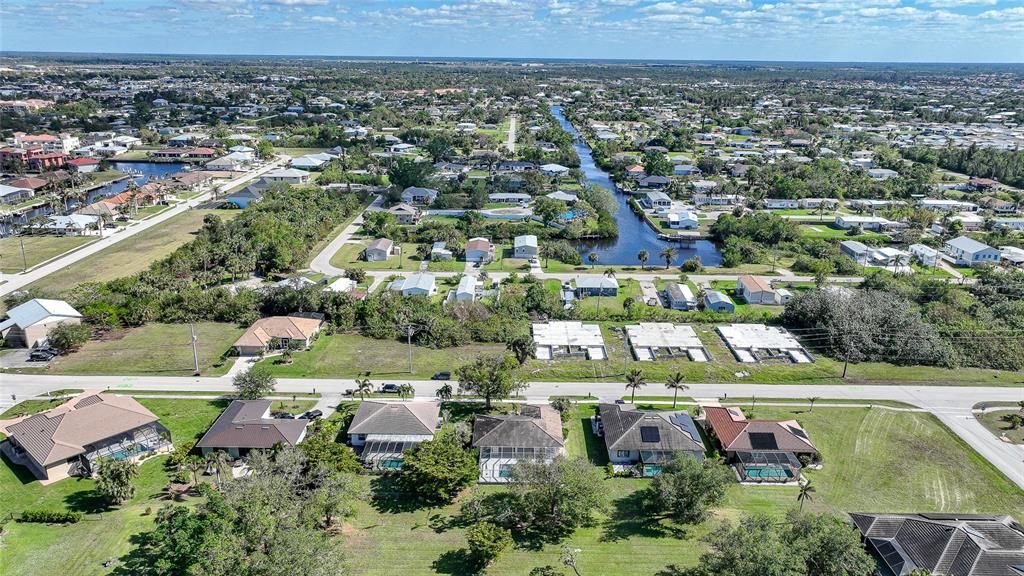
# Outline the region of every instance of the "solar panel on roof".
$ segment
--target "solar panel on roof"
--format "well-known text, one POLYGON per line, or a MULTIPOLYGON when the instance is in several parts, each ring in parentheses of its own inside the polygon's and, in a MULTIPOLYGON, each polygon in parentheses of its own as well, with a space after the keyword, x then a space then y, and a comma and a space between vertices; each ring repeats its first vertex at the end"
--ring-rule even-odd
POLYGON ((642 442, 649 443, 656 443, 660 441, 660 436, 659 429, 656 427, 641 426, 640 428, 641 438, 642 442))
POLYGON ((756 432, 751 432, 749 435, 751 443, 751 447, 755 450, 776 450, 779 448, 774 434, 770 433, 756 432))

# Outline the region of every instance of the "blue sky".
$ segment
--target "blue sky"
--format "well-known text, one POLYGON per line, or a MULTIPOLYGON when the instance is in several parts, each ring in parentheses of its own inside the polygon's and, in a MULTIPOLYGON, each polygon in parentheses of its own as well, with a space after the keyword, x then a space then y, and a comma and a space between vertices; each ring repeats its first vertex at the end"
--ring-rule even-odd
POLYGON ((1024 0, 351 0, 0 0, 0 50, 168 53, 576 58, 997 62, 1024 62, 1024 0))

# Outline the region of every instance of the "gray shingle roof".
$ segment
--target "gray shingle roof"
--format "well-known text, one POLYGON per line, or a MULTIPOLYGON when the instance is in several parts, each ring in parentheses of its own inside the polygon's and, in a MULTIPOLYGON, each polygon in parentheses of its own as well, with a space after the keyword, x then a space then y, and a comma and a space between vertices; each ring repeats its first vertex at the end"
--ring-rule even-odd
POLYGON ((486 415, 478 415, 474 422, 472 447, 510 447, 555 448, 564 446, 560 416, 551 406, 521 405, 521 414, 496 416, 486 415))
POLYGON ((303 438, 308 421, 300 419, 284 419, 263 417, 269 412, 271 400, 234 400, 224 411, 195 446, 202 448, 224 448, 269 449, 278 444, 294 446, 303 438))
POLYGON ((637 450, 704 451, 705 447, 691 418, 684 412, 648 411, 637 410, 632 406, 612 404, 600 404, 599 409, 604 429, 606 446, 610 450, 637 450), (658 429, 658 442, 644 442, 640 431, 641 427, 653 427, 658 429))

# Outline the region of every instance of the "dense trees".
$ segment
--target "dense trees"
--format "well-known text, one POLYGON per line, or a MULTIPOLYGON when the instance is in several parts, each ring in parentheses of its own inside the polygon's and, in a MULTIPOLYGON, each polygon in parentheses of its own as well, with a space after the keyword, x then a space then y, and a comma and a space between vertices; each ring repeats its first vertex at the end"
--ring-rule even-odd
POLYGON ((87 325, 67 323, 61 323, 49 330, 47 336, 47 340, 51 346, 62 352, 67 352, 76 350, 88 341, 92 333, 92 329, 87 325))
POLYGON ((948 148, 938 149, 919 147, 906 148, 901 150, 904 156, 915 161, 940 166, 949 170, 966 174, 971 176, 993 178, 1014 187, 1024 188, 1024 151, 1006 151, 972 146, 965 148, 948 148))
POLYGON ((733 481, 734 476, 730 468, 716 461, 707 460, 702 463, 691 457, 680 453, 667 463, 662 472, 653 478, 650 485, 642 493, 648 511, 655 514, 664 514, 680 523, 696 523, 705 519, 710 508, 720 504, 724 500, 727 487, 733 481))
POLYGON ((464 446, 461 438, 449 427, 436 434, 433 439, 419 444, 414 448, 406 453, 402 466, 401 477, 410 494, 415 495, 428 502, 449 502, 464 489, 476 482, 479 475, 475 454, 464 446))
POLYGON ((519 363, 515 355, 487 355, 481 354, 471 363, 460 366, 456 371, 460 386, 463 391, 478 395, 484 398, 486 408, 491 409, 492 400, 504 399, 527 385, 518 376, 519 363))
POLYGON ((233 384, 240 398, 245 399, 258 399, 273 393, 276 386, 276 381, 269 368, 263 365, 254 365, 245 371, 237 373, 233 378, 233 384))
POLYGON ((513 494, 517 496, 526 523, 535 529, 551 535, 565 535, 578 527, 591 524, 607 504, 607 496, 600 472, 586 460, 558 457, 549 462, 521 460, 512 468, 510 483, 513 494))
POLYGON ((98 462, 96 485, 96 491, 107 503, 114 505, 119 505, 133 498, 135 494, 134 480, 139 476, 138 466, 132 461, 127 459, 102 458, 98 462))

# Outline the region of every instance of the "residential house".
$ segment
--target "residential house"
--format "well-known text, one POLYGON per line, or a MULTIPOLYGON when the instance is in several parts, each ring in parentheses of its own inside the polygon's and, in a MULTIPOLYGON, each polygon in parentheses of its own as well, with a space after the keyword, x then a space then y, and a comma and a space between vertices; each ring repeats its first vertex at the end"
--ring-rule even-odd
POLYGON ((665 288, 665 299, 667 307, 676 310, 693 310, 697 309, 698 305, 697 299, 688 285, 679 283, 669 282, 665 288))
POLYGON ((526 404, 520 406, 520 414, 502 415, 477 414, 473 426, 472 447, 479 451, 480 483, 504 483, 510 480, 512 468, 520 461, 549 462, 558 456, 566 453, 560 414, 550 406, 526 404))
POLYGON ((439 241, 433 243, 430 255, 430 260, 433 261, 452 260, 453 256, 453 252, 445 247, 447 242, 439 241))
POLYGON ((290 184, 307 184, 310 180, 310 174, 305 171, 293 168, 283 169, 279 168, 267 172, 263 174, 262 178, 268 182, 274 183, 278 182, 290 184))
POLYGON ((569 168, 558 164, 551 163, 540 166, 540 169, 543 174, 547 176, 556 177, 567 175, 570 170, 569 168))
POLYGON ((401 199, 404 203, 426 205, 433 203, 439 195, 438 191, 434 189, 422 187, 408 187, 401 193, 401 199))
POLYGON ((25 417, 0 422, 0 432, 8 437, 0 446, 0 450, 12 463, 26 466, 41 483, 48 484, 72 476, 90 477, 96 472, 98 459, 106 457, 136 461, 153 454, 170 451, 172 447, 169 431, 159 423, 159 419, 132 397, 103 393, 94 390, 81 393, 55 408, 25 417))
POLYGON ((863 230, 880 231, 892 226, 895 223, 883 217, 873 216, 845 215, 840 215, 835 218, 835 225, 840 228, 847 230, 851 229, 855 227, 859 227, 863 230))
POLYGON ((638 185, 640 188, 651 189, 662 189, 670 185, 671 179, 665 176, 655 175, 648 175, 639 180, 638 185))
POLYGON ((33 226, 33 227, 61 235, 70 236, 82 236, 87 234, 98 226, 100 221, 98 216, 80 214, 48 216, 47 221, 33 226))
POLYGON ((704 303, 705 309, 720 313, 731 313, 735 311, 735 305, 731 299, 725 294, 716 290, 708 290, 705 292, 704 303))
POLYGON ((590 276, 578 276, 576 280, 576 287, 575 292, 577 298, 582 298, 590 296, 617 296, 619 284, 616 278, 605 276, 590 276))
POLYGON ((691 176, 699 176, 703 173, 697 166, 686 164, 681 164, 673 166, 673 175, 686 177, 691 176))
POLYGON ((877 513, 857 513, 849 514, 854 524, 861 533, 863 542, 884 568, 881 573, 887 576, 907 576, 913 573, 937 576, 1018 576, 1024 572, 1024 529, 1012 517, 988 514, 961 514, 953 512, 912 514, 877 513))
POLYGON ((841 254, 848 256, 858 264, 862 265, 866 264, 871 248, 858 241, 850 240, 843 240, 839 244, 841 254))
POLYGON ((394 215, 397 223, 403 225, 413 225, 418 224, 421 218, 421 211, 412 205, 402 202, 388 209, 388 212, 394 215))
POLYGON ((749 275, 745 275, 738 278, 736 288, 736 293, 743 298, 749 304, 777 305, 781 303, 778 293, 772 287, 769 281, 765 278, 749 275))
POLYGON ((885 180, 898 177, 900 175, 895 171, 890 169, 878 168, 871 168, 867 170, 868 176, 873 179, 880 180, 885 180))
POLYGON ((240 190, 233 192, 226 198, 226 202, 234 205, 241 209, 245 209, 249 206, 262 200, 265 191, 269 188, 269 184, 265 180, 260 180, 251 184, 240 190))
POLYGON ((300 315, 278 316, 261 318, 251 325, 233 345, 240 356, 248 356, 259 355, 270 351, 287 349, 296 347, 307 348, 318 335, 324 324, 324 320, 321 314, 308 313, 300 315))
POLYGON ((356 451, 361 461, 372 469, 386 471, 400 470, 405 452, 414 448, 420 443, 431 440, 441 424, 440 414, 440 404, 436 402, 382 402, 366 400, 361 402, 347 429, 348 442, 356 451))
POLYGON ((646 174, 644 166, 637 164, 633 164, 625 167, 624 172, 627 177, 633 180, 638 181, 643 178, 646 174))
POLYGON ((996 218, 992 221, 997 228, 1005 228, 1018 231, 1024 230, 1024 218, 996 218))
POLYGON ((9 204, 16 204, 32 198, 36 193, 30 188, 13 186, 0 184, 0 203, 9 204))
POLYGON ((799 201, 794 199, 766 199, 764 201, 766 209, 795 209, 799 208, 799 201))
POLYGON ((427 273, 416 273, 411 275, 397 279, 389 285, 389 289, 400 292, 403 296, 434 296, 437 292, 436 282, 434 275, 427 273))
POLYGON ((477 300, 483 293, 483 282, 471 275, 463 275, 460 280, 456 288, 450 292, 448 298, 449 302, 472 302, 477 300))
POLYGON ((234 400, 221 414, 196 444, 204 456, 213 452, 223 451, 231 458, 243 458, 252 450, 270 450, 280 447, 293 447, 301 443, 305 437, 308 420, 292 418, 278 418, 271 415, 272 400, 258 399, 256 400, 234 400))
POLYGON ((35 298, 7 310, 7 319, 0 323, 0 333, 7 347, 23 347, 32 348, 46 345, 48 340, 48 333, 56 326, 64 324, 80 324, 82 315, 69 304, 62 300, 43 299, 35 298))
POLYGON ((539 254, 538 239, 536 235, 521 235, 515 237, 513 241, 513 257, 527 259, 537 258, 539 254))
POLYGON ((777 483, 796 482, 803 466, 818 459, 818 452, 805 430, 794 420, 779 421, 771 420, 748 420, 738 407, 704 406, 704 426, 720 447, 728 463, 734 467, 741 481, 777 483))
POLYGON ((691 211, 682 211, 680 212, 674 212, 666 214, 666 219, 671 229, 695 229, 699 227, 697 215, 691 211))
POLYGON ((647 192, 643 203, 648 207, 654 209, 664 208, 667 209, 671 208, 672 204, 671 198, 663 192, 657 191, 650 192, 647 192))
POLYGON ((519 193, 502 193, 493 193, 488 196, 489 201, 493 203, 512 204, 516 204, 524 206, 529 203, 531 197, 529 194, 519 193))
POLYGON ((468 262, 477 262, 482 263, 491 261, 494 257, 494 247, 487 238, 478 237, 467 240, 465 248, 465 260, 468 262))
POLYGON ((946 241, 943 250, 958 266, 974 266, 982 264, 994 264, 1000 261, 1000 251, 983 243, 966 236, 961 236, 946 241))
POLYGON ((75 172, 84 174, 96 172, 100 166, 100 161, 93 158, 80 157, 67 161, 67 165, 71 167, 75 172))
POLYGON ((392 240, 385 238, 379 238, 370 243, 363 251, 364 260, 368 262, 385 261, 395 254, 400 249, 395 246, 392 240))
POLYGON ((911 244, 908 248, 909 252, 917 262, 923 266, 932 267, 937 266, 940 258, 939 251, 923 244, 911 244))
POLYGON ((576 194, 562 191, 558 191, 545 195, 549 198, 565 202, 570 206, 578 202, 578 197, 576 194))
POLYGON ((681 454, 701 462, 704 460, 705 447, 695 423, 685 411, 638 411, 634 405, 610 404, 599 404, 600 429, 605 441, 609 462, 616 467, 637 467, 643 476, 653 476, 659 474, 665 465, 681 454))

